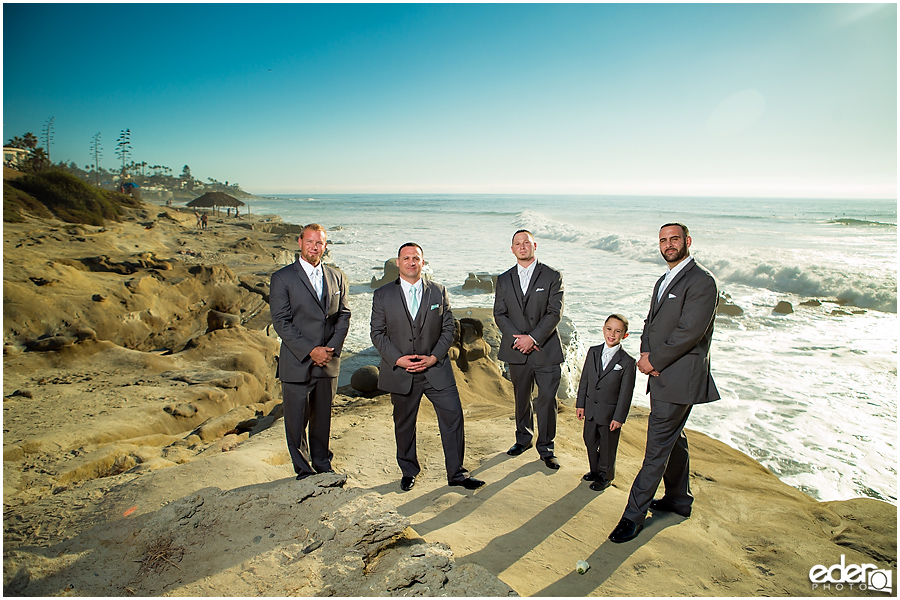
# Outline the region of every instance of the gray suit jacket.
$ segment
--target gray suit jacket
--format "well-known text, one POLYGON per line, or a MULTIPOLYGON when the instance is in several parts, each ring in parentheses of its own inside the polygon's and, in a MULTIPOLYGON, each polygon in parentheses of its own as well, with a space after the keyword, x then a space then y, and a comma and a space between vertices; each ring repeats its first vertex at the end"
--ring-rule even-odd
POLYGON ((641 353, 649 352, 649 362, 659 373, 659 377, 649 376, 647 390, 653 399, 676 404, 695 404, 713 401, 720 398, 710 371, 710 350, 718 298, 716 280, 706 269, 693 261, 675 277, 663 293, 661 301, 657 302, 657 292, 665 277, 660 278, 655 285, 649 312, 641 337, 641 353))
POLYGON ((439 362, 424 371, 427 381, 436 389, 441 390, 455 385, 455 378, 447 354, 454 340, 455 326, 446 289, 439 284, 423 279, 423 295, 415 321, 410 318, 405 296, 398 279, 379 288, 374 292, 370 333, 373 344, 382 358, 379 369, 379 388, 387 392, 405 394, 411 391, 413 375, 395 364, 401 356, 412 355, 435 356, 439 362))
POLYGON ((576 408, 583 408, 585 412, 585 419, 597 421, 600 425, 607 425, 613 420, 624 423, 630 409, 636 378, 636 361, 620 347, 604 371, 602 367, 602 354, 605 344, 591 347, 585 361, 580 380, 576 403, 576 408))
POLYGON ((493 314, 502 335, 498 356, 499 360, 514 364, 523 364, 530 359, 533 364, 546 366, 560 364, 565 360, 557 328, 563 311, 563 284, 561 274, 556 270, 538 261, 530 281, 527 293, 523 296, 516 266, 498 276, 495 295, 493 314), (540 350, 527 355, 513 349, 514 335, 529 334, 539 346, 540 350))
POLYGON ((324 302, 319 300, 303 267, 296 262, 277 271, 272 275, 270 287, 270 311, 275 329, 282 340, 277 376, 283 381, 297 383, 308 381, 311 375, 321 377, 337 377, 340 369, 340 353, 349 328, 350 311, 347 305, 348 284, 342 272, 332 267, 323 265, 324 302), (334 347, 334 357, 324 368, 313 365, 309 353, 317 346, 334 347))

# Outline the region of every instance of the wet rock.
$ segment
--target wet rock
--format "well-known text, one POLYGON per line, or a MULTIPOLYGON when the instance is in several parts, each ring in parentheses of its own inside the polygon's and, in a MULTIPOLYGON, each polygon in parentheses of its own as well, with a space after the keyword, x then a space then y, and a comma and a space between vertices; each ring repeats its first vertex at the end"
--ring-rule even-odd
POLYGON ((492 292, 495 290, 496 278, 497 276, 484 272, 480 272, 476 273, 470 272, 466 280, 462 285, 462 289, 466 290, 467 289, 482 290, 486 292, 492 292))
POLYGON ((774 313, 783 314, 790 314, 794 312, 791 303, 784 301, 779 301, 773 310, 774 313))
POLYGON ((366 365, 356 370, 352 375, 350 385, 356 390, 363 393, 369 393, 377 391, 378 379, 379 372, 377 367, 373 365, 366 365))
POLYGON ((822 305, 822 302, 817 299, 811 299, 800 303, 801 306, 803 306, 818 307, 822 305))
POLYGON ((723 314, 729 316, 739 316, 743 314, 743 309, 733 303, 730 295, 724 293, 720 293, 716 310, 717 314, 723 314))
POLYGON ((379 279, 375 279, 374 275, 369 285, 373 288, 378 288, 392 281, 396 280, 399 275, 399 268, 397 264, 397 258, 392 258, 385 261, 383 268, 383 276, 379 279))

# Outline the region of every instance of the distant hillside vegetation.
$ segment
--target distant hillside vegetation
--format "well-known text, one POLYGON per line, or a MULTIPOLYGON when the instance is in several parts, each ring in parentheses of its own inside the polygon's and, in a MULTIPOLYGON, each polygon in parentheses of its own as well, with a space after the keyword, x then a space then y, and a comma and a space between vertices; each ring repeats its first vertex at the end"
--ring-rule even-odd
POLYGON ((73 175, 57 170, 50 170, 22 176, 12 180, 4 179, 3 202, 3 221, 8 222, 24 222, 24 213, 40 217, 54 216, 66 222, 96 225, 102 225, 105 220, 118 220, 123 213, 122 206, 135 207, 140 205, 139 201, 127 195, 99 188, 86 183, 73 175))

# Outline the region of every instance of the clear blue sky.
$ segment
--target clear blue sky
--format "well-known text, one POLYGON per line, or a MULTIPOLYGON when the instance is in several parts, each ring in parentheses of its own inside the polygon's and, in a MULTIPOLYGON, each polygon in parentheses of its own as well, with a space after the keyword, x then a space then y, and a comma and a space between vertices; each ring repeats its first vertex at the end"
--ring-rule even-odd
POLYGON ((170 166, 178 174, 187 163, 196 178, 235 182, 254 193, 320 192, 471 192, 774 196, 897 197, 897 9, 895 4, 692 4, 443 4, 267 4, 3 4, 3 140, 31 131, 40 137, 47 118, 55 117, 51 158, 89 165, 91 136, 101 132, 104 168, 116 167, 115 142, 121 129, 131 129, 134 160, 170 166))

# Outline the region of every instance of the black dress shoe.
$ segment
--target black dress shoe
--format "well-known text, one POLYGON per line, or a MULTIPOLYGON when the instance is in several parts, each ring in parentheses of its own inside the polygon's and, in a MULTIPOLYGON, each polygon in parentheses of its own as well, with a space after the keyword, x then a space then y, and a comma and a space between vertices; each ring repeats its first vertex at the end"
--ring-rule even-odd
POLYGON ((591 490, 596 491, 601 491, 607 488, 611 485, 611 481, 607 480, 601 476, 600 478, 592 482, 589 486, 591 490))
POLYGON ((416 479, 414 476, 403 476, 400 482, 400 486, 402 491, 410 491, 414 487, 416 479))
POLYGON ((690 517, 691 513, 691 507, 684 508, 676 506, 670 501, 664 497, 662 499, 650 501, 650 509, 657 512, 672 512, 686 518, 690 517))
POLYGON ((533 447, 533 444, 523 445, 516 442, 506 453, 511 456, 516 456, 520 455, 527 450, 533 447))
POLYGON ((587 473, 581 478, 585 481, 594 481, 598 480, 601 476, 597 473, 592 471, 587 473))
POLYGON ((620 521, 612 533, 608 536, 610 540, 615 543, 622 543, 634 539, 643 528, 643 524, 639 524, 623 516, 620 521))
POLYGON ((560 464, 557 458, 551 455, 547 457, 543 457, 543 460, 546 466, 551 469, 556 470, 560 468, 560 464))
POLYGON ((314 473, 302 473, 304 474, 299 474, 296 476, 296 480, 302 480, 312 476, 316 474, 314 473))
POLYGON ((472 477, 468 477, 463 480, 459 481, 449 481, 447 485, 454 486, 461 486, 468 490, 474 490, 479 488, 486 484, 483 481, 472 477))

